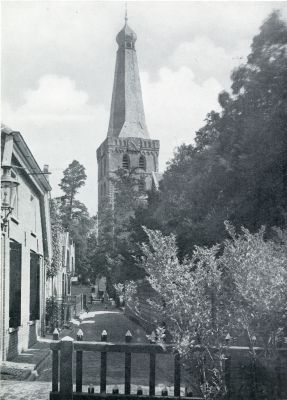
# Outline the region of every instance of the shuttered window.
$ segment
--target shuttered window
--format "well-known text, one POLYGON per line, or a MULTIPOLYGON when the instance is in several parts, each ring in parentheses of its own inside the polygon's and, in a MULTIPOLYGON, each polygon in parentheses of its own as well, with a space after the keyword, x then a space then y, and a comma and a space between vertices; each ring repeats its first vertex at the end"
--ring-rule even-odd
POLYGON ((123 155, 122 164, 122 168, 127 169, 129 169, 129 163, 130 165, 129 160, 129 156, 126 154, 123 155))
POLYGON ((139 159, 139 168, 145 170, 146 170, 146 160, 144 156, 142 154, 139 159))
POLYGON ((33 252, 30 252, 30 319, 31 321, 40 319, 40 256, 33 252))
POLYGON ((10 245, 10 274, 9 297, 9 327, 15 328, 21 325, 21 263, 21 244, 18 243, 11 240, 10 245))

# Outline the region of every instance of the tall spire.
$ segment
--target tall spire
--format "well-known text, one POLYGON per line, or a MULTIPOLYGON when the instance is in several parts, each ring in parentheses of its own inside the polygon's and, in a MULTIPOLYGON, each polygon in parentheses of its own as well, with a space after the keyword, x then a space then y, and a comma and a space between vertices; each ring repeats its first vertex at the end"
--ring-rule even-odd
POLYGON ((113 90, 109 125, 108 136, 117 137, 133 137, 150 138, 146 126, 141 87, 135 45, 137 38, 136 33, 127 25, 127 6, 125 13, 125 24, 123 28, 118 34, 116 38, 119 47, 117 53, 113 90))

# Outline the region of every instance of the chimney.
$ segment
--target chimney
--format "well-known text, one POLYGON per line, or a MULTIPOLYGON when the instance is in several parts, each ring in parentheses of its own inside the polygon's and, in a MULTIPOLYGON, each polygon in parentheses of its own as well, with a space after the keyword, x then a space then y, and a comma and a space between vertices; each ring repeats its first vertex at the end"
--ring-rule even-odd
POLYGON ((45 164, 43 168, 43 173, 44 173, 47 180, 49 181, 49 173, 50 175, 49 170, 49 165, 45 164))

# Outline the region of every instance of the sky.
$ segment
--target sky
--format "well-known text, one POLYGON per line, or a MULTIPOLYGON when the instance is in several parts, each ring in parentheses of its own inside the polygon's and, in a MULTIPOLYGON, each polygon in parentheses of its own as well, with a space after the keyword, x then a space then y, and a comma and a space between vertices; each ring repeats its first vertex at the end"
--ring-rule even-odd
MULTIPOLYGON (((117 46, 115 38, 124 25, 125 2, 121 1, 2 1, 2 87, 1 100, 2 122, 14 130, 20 131, 40 166, 49 164, 53 198, 61 194, 59 183, 63 175, 63 170, 75 159, 84 165, 88 176, 85 187, 81 188, 78 198, 86 204, 91 214, 95 215, 97 211, 97 167, 96 150, 105 138, 107 133, 117 46)), ((204 120, 208 112, 220 109, 217 99, 222 90, 230 90, 230 75, 232 70, 246 61, 252 40, 266 17, 275 9, 281 10, 283 18, 287 20, 287 2, 222 2, 138 1, 127 3, 129 25, 138 34, 136 45, 147 125, 151 138, 160 140, 160 170, 164 171, 167 161, 172 158, 174 149, 182 143, 192 143, 197 130, 204 125, 204 120)))

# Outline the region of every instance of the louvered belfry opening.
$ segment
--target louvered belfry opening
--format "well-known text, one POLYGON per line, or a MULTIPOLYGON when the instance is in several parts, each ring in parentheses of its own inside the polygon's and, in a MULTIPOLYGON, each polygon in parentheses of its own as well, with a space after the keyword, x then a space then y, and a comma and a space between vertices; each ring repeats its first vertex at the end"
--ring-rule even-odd
POLYGON ((122 168, 127 169, 129 169, 129 163, 130 165, 129 158, 128 154, 124 154, 123 157, 122 164, 122 168))
POLYGON ((145 170, 146 170, 146 160, 144 156, 142 154, 139 159, 139 168, 145 170))

